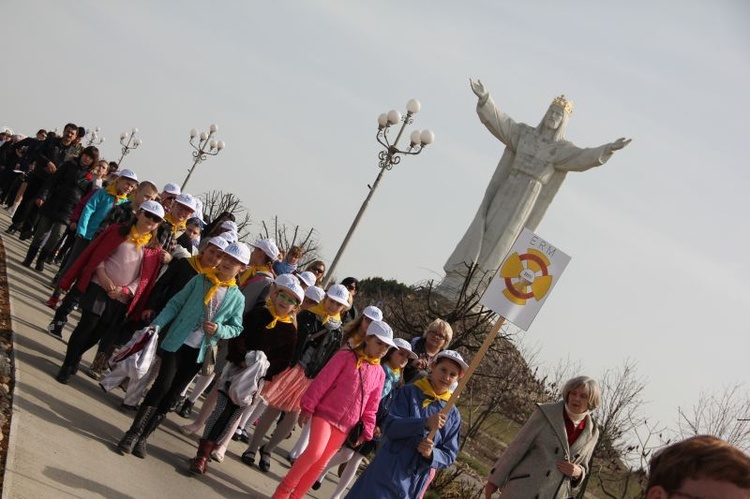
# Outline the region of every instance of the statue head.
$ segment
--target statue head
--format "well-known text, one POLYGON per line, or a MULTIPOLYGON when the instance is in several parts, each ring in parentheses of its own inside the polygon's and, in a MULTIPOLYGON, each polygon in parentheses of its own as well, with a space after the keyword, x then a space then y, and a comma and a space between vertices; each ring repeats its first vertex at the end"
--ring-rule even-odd
POLYGON ((555 98, 549 107, 545 115, 537 127, 537 131, 541 132, 544 130, 553 130, 553 141, 559 141, 565 139, 565 132, 568 122, 573 110, 573 101, 567 99, 564 94, 555 98))

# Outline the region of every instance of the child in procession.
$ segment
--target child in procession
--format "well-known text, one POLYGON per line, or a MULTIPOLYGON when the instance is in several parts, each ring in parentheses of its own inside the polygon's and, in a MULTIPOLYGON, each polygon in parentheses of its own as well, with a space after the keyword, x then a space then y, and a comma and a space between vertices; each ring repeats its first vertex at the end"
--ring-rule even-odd
POLYGON ((164 215, 162 207, 156 202, 147 202, 142 205, 136 218, 128 225, 112 225, 91 243, 63 277, 60 284, 63 289, 69 289, 75 281, 78 292, 82 294, 80 303, 82 311, 81 318, 68 343, 65 359, 57 376, 57 381, 66 385, 71 376, 77 372, 82 355, 97 343, 106 334, 115 334, 127 314, 138 313, 155 282, 161 263, 161 252, 158 248, 155 232, 164 215))
POLYGON ((373 321, 368 328, 364 343, 355 350, 340 350, 330 360, 312 382, 301 401, 300 426, 304 426, 310 419, 311 425, 309 445, 296 461, 274 493, 273 499, 300 498, 306 494, 328 463, 344 442, 349 432, 361 422, 362 430, 358 440, 363 442, 373 438, 377 410, 386 374, 380 366, 380 360, 387 352, 389 348, 395 346, 392 329, 384 321, 373 321))
POLYGON ((211 355, 218 340, 238 336, 242 330, 242 315, 244 307, 244 299, 236 284, 235 276, 246 268, 249 261, 249 248, 242 243, 233 243, 226 247, 224 256, 216 269, 196 276, 178 293, 168 303, 150 325, 159 328, 170 326, 158 350, 162 362, 156 380, 144 399, 130 428, 118 444, 118 450, 123 454, 132 453, 138 457, 145 458, 147 454, 147 439, 165 418, 171 406, 186 386, 201 368, 207 355, 211 355))
POLYGON ((234 431, 244 408, 233 402, 227 394, 231 377, 247 366, 244 365, 246 353, 250 351, 264 352, 269 364, 264 376, 270 379, 288 366, 293 354, 296 338, 296 327, 294 321, 294 315, 304 296, 302 289, 297 278, 290 274, 283 274, 276 278, 265 304, 254 308, 244 316, 242 334, 228 341, 227 365, 218 383, 218 396, 215 408, 208 420, 203 436, 200 442, 197 456, 191 462, 191 472, 205 474, 207 461, 215 447, 228 442, 230 436, 234 431))
POLYGON ((365 497, 383 499, 407 497, 418 498, 428 482, 431 469, 445 468, 453 464, 458 454, 461 419, 458 409, 454 406, 445 415, 441 412, 451 395, 451 386, 466 373, 468 366, 458 352, 445 350, 436 355, 431 365, 428 376, 402 388, 398 391, 382 430, 386 439, 384 444, 378 451, 373 460, 351 489, 346 498, 360 498, 365 497), (437 430, 434 439, 427 438, 431 430, 437 430))
MULTIPOLYGON (((328 470, 335 466, 346 463, 346 467, 340 476, 338 485, 330 499, 340 499, 353 479, 364 457, 375 450, 380 440, 381 428, 390 411, 390 407, 398 390, 402 384, 402 371, 410 359, 418 358, 412 351, 409 342, 400 338, 395 338, 396 347, 390 349, 381 362, 385 375, 385 380, 376 419, 376 425, 373 438, 359 446, 351 446, 348 441, 330 461, 326 469, 312 487, 315 491, 320 487, 328 470)), ((366 307, 362 314, 368 313, 366 307)))

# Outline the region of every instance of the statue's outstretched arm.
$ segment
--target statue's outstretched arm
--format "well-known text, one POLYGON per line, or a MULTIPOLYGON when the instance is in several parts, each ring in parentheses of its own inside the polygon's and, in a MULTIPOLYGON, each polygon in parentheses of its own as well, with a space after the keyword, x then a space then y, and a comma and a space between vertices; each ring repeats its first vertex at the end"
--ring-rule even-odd
POLYGON ((470 85, 473 92, 478 98, 478 104, 483 105, 487 100, 489 96, 489 92, 483 84, 480 79, 475 80, 469 79, 470 85))
POLYGON ((612 152, 622 149, 628 145, 632 140, 633 139, 627 139, 623 137, 619 138, 615 141, 607 145, 607 148, 612 152))

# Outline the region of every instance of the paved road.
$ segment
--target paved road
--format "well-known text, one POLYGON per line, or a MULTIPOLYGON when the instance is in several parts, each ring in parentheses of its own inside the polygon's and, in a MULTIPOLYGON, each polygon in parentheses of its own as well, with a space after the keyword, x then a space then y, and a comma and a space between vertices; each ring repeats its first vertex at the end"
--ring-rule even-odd
MULTIPOLYGON (((229 497, 269 497, 288 469, 288 463, 279 455, 273 455, 272 470, 267 474, 246 466, 238 459, 246 444, 233 441, 222 464, 211 462, 207 475, 196 477, 188 475, 188 459, 196 454, 197 440, 180 434, 178 427, 187 421, 172 413, 149 440, 149 457, 145 460, 117 454, 115 445, 130 424, 134 414, 119 411, 120 393, 105 394, 95 381, 82 374, 75 376, 67 386, 57 383, 54 378, 64 356, 66 344, 45 333, 53 312, 42 304, 52 290, 48 285, 56 266, 41 273, 20 266, 27 244, 2 232, 6 253, 15 347, 16 375, 10 443, 2 498, 33 498, 104 497, 110 499, 140 498, 229 497)), ((329 478, 322 487, 308 497, 329 498, 335 485, 329 478)), ((5 231, 10 218, 0 209, 0 230, 5 231)), ((287 453, 297 435, 283 443, 279 452, 287 453)), ((84 365, 93 360, 93 349, 84 358, 84 365)), ((72 329, 69 324, 62 335, 67 339, 72 329)))

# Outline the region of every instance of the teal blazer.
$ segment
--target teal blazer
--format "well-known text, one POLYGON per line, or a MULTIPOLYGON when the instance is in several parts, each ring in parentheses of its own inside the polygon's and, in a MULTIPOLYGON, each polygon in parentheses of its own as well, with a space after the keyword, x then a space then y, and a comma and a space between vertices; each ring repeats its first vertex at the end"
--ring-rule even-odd
MULTIPOLYGON (((189 336, 198 322, 204 320, 204 302, 205 290, 209 289, 212 284, 204 276, 199 274, 191 279, 184 288, 172 297, 158 316, 150 324, 162 328, 171 323, 169 330, 160 347, 165 351, 176 352, 189 336)), ((219 340, 238 336, 243 331, 242 318, 244 307, 244 296, 236 285, 229 288, 212 321, 218 324, 218 329, 213 336, 204 335, 197 362, 201 363, 209 346, 214 346, 219 340)))

